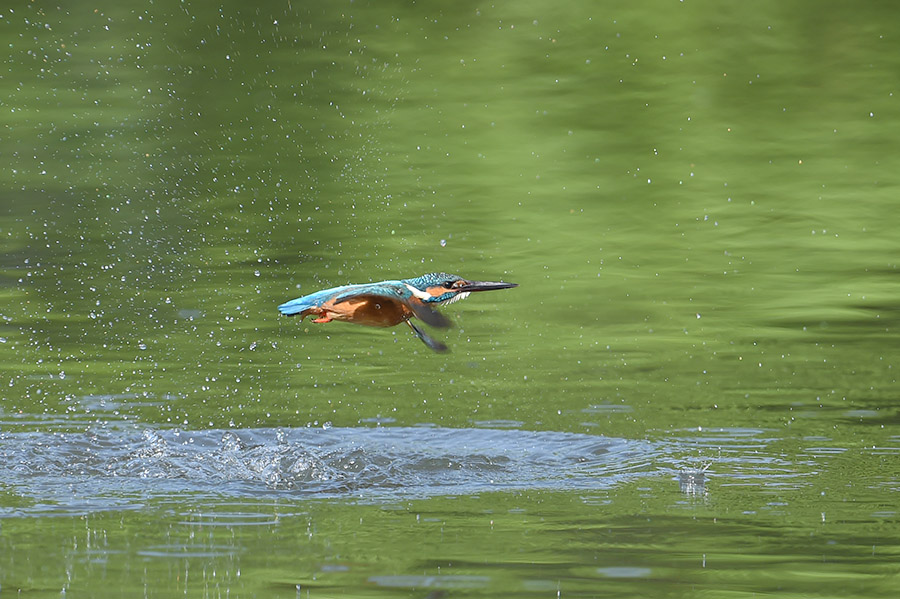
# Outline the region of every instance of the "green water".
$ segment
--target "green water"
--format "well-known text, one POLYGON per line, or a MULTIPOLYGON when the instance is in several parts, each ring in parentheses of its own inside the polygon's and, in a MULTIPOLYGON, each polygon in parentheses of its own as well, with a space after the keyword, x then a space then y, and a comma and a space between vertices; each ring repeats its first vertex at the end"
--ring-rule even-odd
MULTIPOLYGON (((898 350, 900 343, 900 157, 900 52, 894 3, 577 2, 547 3, 187 3, 165 0, 149 4, 47 5, 37 2, 0 10, 0 38, 7 53, 0 75, 0 459, 0 595, 83 596, 519 597, 696 596, 894 597, 900 590, 898 350), (415 426, 425 455, 431 428, 459 430, 460 449, 485 430, 546 431, 652 443, 648 458, 626 463, 637 479, 598 478, 597 490, 525 477, 488 491, 457 481, 432 491, 436 468, 413 493, 414 475, 382 473, 388 496, 330 489, 327 497, 260 483, 258 491, 209 493, 210 479, 179 478, 90 494, 91 479, 61 441, 52 460, 36 450, 26 463, 11 459, 25 438, 53 448, 60 433, 101 432, 111 445, 132 430, 364 429, 415 426), (457 327, 435 333, 452 351, 434 355, 404 327, 378 329, 286 319, 275 306, 324 287, 414 276, 434 271, 519 283, 518 289, 480 294, 443 309, 457 327), (705 489, 693 495, 680 490, 679 470, 707 467, 705 489)), ((102 467, 117 467, 99 448, 102 467)))

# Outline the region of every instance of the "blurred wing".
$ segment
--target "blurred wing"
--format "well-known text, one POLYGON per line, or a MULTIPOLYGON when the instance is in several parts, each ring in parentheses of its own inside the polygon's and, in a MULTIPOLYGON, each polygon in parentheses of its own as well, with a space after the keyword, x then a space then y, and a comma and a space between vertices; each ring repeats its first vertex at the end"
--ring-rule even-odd
POLYGON ((351 290, 338 296, 334 300, 334 305, 353 300, 388 301, 396 301, 401 303, 411 310, 415 316, 431 326, 439 328, 447 328, 451 326, 451 321, 443 315, 433 310, 420 300, 404 290, 399 290, 393 286, 381 285, 368 285, 363 288, 351 290))
POLYGON ((418 327, 411 321, 407 321, 407 323, 418 337, 431 349, 436 352, 441 353, 449 351, 447 346, 441 342, 434 339, 427 335, 423 330, 418 327))

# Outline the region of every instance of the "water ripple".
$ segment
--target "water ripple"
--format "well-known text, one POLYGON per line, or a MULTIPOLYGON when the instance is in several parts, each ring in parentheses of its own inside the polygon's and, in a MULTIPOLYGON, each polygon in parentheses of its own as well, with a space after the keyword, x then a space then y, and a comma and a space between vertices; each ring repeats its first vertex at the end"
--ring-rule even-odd
POLYGON ((577 434, 499 429, 447 429, 419 427, 390 427, 386 428, 258 429, 189 431, 145 429, 103 429, 77 433, 24 432, 0 434, 0 486, 22 497, 15 512, 80 511, 137 508, 150 499, 189 494, 222 497, 258 497, 265 495, 300 497, 352 497, 364 500, 424 497, 443 494, 463 495, 494 490, 606 488, 647 471, 656 451, 651 443, 577 434))

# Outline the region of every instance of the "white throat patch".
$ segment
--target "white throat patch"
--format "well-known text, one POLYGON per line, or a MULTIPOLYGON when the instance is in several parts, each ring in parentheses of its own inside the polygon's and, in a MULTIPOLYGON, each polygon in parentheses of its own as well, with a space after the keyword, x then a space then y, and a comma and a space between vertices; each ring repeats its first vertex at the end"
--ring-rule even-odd
POLYGON ((446 300, 439 303, 443 305, 451 304, 460 300, 467 298, 470 294, 470 292, 461 292, 447 300, 446 300))

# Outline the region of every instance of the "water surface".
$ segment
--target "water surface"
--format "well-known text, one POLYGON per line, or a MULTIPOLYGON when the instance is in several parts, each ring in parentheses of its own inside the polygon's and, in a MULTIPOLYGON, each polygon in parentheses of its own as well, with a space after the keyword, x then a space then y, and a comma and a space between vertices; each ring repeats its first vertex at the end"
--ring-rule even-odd
POLYGON ((894 4, 670 2, 388 6, 370 2, 202 5, 164 0, 140 7, 104 2, 87 7, 26 5, 0 9, 0 36, 8 54, 3 73, 0 211, 0 594, 83 595, 517 597, 678 596, 895 597, 898 589, 898 325, 898 50, 894 4), (452 351, 435 355, 406 330, 300 323, 277 314, 277 304, 323 287, 415 276, 434 270, 519 283, 518 289, 481 294, 446 308, 456 327, 435 333, 452 351))

